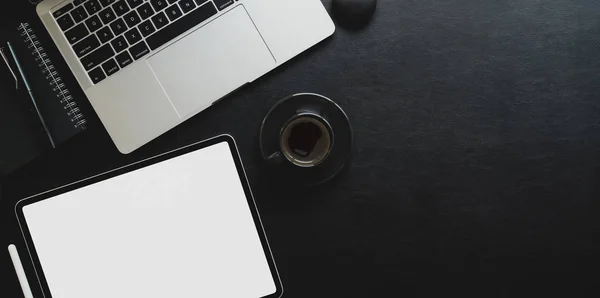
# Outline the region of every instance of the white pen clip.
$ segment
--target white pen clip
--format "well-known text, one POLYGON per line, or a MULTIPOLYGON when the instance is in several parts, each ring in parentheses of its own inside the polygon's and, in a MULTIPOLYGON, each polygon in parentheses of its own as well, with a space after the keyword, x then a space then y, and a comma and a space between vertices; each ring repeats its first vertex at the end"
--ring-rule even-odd
POLYGON ((0 54, 5 63, 10 71, 15 81, 15 89, 18 90, 18 79, 7 58, 4 51, 4 47, 0 47, 0 54))

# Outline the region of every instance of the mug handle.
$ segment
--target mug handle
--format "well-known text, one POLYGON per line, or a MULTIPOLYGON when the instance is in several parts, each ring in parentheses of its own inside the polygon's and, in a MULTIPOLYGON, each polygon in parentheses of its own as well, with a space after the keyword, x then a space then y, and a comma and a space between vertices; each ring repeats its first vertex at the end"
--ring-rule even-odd
POLYGON ((277 151, 266 157, 264 158, 267 162, 273 165, 281 165, 283 162, 283 157, 281 152, 277 151))

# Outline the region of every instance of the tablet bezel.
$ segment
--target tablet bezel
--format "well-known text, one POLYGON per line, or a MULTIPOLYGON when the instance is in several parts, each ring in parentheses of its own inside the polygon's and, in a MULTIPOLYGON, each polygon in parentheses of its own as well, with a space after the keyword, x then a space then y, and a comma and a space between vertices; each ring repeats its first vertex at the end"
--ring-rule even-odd
POLYGON ((38 194, 23 199, 17 202, 15 206, 15 211, 20 228, 40 287, 44 296, 48 298, 53 298, 46 279, 26 221, 23 212, 23 207, 68 192, 139 169, 161 162, 217 144, 224 142, 228 143, 250 210, 267 260, 276 289, 275 293, 261 298, 277 298, 282 296, 283 292, 283 288, 261 220, 247 178, 236 143, 232 136, 228 135, 220 135, 209 139, 195 143, 133 163, 96 175, 38 194))

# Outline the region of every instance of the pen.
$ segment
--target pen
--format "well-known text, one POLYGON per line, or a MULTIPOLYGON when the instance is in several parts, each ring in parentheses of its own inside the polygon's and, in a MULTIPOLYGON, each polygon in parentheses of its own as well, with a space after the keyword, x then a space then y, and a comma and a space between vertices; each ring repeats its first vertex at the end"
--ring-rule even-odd
POLYGON ((27 90, 35 108, 40 120, 53 148, 56 147, 53 139, 51 135, 44 119, 37 105, 35 98, 26 78, 23 70, 21 66, 14 50, 11 44, 7 42, 8 47, 11 53, 16 65, 20 75, 27 90))
POLYGON ((18 90, 18 80, 16 75, 9 63, 7 58, 4 52, 4 47, 0 47, 0 54, 2 58, 6 64, 12 75, 15 80, 15 90, 18 90))
POLYGON ((8 250, 14 267, 20 284, 25 298, 34 298, 28 281, 21 261, 16 247, 13 243, 8 246, 8 250))

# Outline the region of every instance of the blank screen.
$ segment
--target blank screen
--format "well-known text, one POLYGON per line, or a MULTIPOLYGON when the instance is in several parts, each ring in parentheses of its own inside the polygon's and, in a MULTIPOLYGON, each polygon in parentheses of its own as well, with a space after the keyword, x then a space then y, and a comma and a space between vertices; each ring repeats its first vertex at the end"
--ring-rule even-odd
POLYGON ((23 207, 23 212, 52 296, 56 298, 133 297, 262 297, 276 292, 276 287, 228 143, 223 142, 215 145, 164 161, 23 207))

